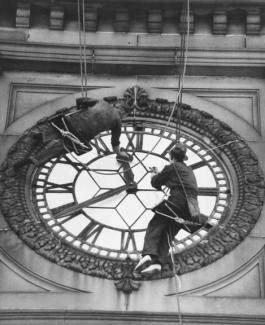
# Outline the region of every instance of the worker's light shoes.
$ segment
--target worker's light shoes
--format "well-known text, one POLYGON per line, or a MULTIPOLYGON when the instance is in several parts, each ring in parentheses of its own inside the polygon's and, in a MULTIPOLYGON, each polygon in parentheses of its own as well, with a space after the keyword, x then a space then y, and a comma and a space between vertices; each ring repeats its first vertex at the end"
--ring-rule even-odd
POLYGON ((153 275, 161 272, 161 265, 159 264, 152 264, 146 268, 140 272, 142 273, 140 274, 147 276, 151 276, 153 275))
POLYGON ((138 263, 135 268, 135 271, 137 271, 141 269, 151 263, 152 259, 150 255, 144 255, 146 256, 142 257, 138 263))

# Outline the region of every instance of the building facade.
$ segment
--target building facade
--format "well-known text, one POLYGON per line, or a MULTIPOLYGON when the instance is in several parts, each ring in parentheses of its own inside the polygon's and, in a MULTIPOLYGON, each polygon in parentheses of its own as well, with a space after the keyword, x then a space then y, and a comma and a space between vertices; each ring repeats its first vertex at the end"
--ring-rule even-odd
MULTIPOLYGON (((191 0, 188 9, 184 1, 164 0, 88 1, 60 0, 49 1, 35 0, 0 2, 0 90, 1 94, 0 143, 1 180, 0 245, 0 323, 5 325, 22 324, 175 324, 182 321, 187 324, 265 324, 264 284, 265 234, 264 193, 265 133, 265 84, 264 75, 265 53, 265 4, 260 0, 191 0), (71 194, 78 206, 88 197, 78 197, 77 187, 83 174, 82 163, 66 158, 51 161, 42 168, 29 165, 23 166, 18 176, 11 167, 20 158, 35 153, 29 130, 35 130, 48 117, 62 109, 76 106, 76 99, 85 94, 94 99, 112 98, 112 103, 127 103, 133 110, 126 120, 121 143, 140 154, 151 153, 154 160, 162 154, 147 143, 161 137, 165 144, 174 138, 176 126, 179 122, 183 141, 189 149, 191 164, 198 175, 202 207, 211 217, 212 229, 209 233, 203 229, 195 235, 181 238, 176 246, 175 265, 179 278, 174 277, 170 261, 162 276, 147 280, 134 275, 133 270, 137 257, 139 229, 116 227, 122 229, 107 242, 100 239, 106 230, 92 221, 74 234, 59 219, 64 217, 56 207, 70 214, 76 212, 67 200, 58 205, 50 206, 47 193, 71 194), (169 120, 177 96, 185 61, 184 48, 188 50, 183 85, 181 117, 176 114, 169 120), (55 168, 61 168, 67 181, 51 176, 55 168), (116 236, 120 236, 118 249, 114 244, 116 236)), ((133 204, 135 211, 139 208, 139 215, 148 215, 150 198, 138 192, 128 204, 125 200, 109 208, 125 218, 129 215, 128 205, 133 204)), ((93 193, 105 189, 108 175, 100 175, 88 184, 97 183, 98 187, 93 193)), ((103 144, 94 143, 94 150, 102 160, 108 155, 103 144)), ((134 175, 137 182, 148 176, 136 169, 134 175)), ((108 219, 106 211, 106 229, 116 231, 108 219)), ((147 170, 153 161, 145 162, 142 168, 147 170)), ((106 146, 108 134, 102 136, 106 146)))

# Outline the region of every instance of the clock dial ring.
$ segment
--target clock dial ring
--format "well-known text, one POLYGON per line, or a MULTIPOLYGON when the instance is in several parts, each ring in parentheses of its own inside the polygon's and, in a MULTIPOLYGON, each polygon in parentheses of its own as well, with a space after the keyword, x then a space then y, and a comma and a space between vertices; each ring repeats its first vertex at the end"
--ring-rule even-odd
MULTIPOLYGON (((181 266, 178 273, 184 273, 208 264, 224 255, 224 253, 234 248, 247 234, 255 223, 260 213, 264 198, 264 189, 262 183, 264 179, 255 156, 242 139, 223 123, 202 112, 189 108, 183 112, 182 128, 189 130, 189 134, 195 137, 207 137, 210 141, 209 147, 227 144, 220 153, 225 171, 227 169, 238 191, 237 195, 232 199, 230 207, 222 213, 221 222, 214 233, 207 236, 207 242, 189 246, 175 257, 181 266), (258 193, 256 199, 252 198, 254 194, 258 193)), ((56 262, 81 272, 90 274, 97 275, 96 259, 105 260, 106 265, 102 276, 109 278, 120 278, 108 269, 117 259, 106 255, 100 256, 91 252, 85 253, 54 236, 40 220, 36 218, 36 211, 32 210, 29 204, 29 178, 37 171, 32 165, 26 166, 22 169, 20 177, 13 177, 10 173, 10 167, 13 161, 18 159, 15 152, 30 154, 41 148, 35 148, 32 152, 26 145, 30 136, 26 133, 11 150, 7 158, 6 164, 2 166, 1 171, 2 180, 1 197, 1 207, 4 215, 11 226, 26 243, 40 254, 56 262), (11 212, 9 208, 11 202, 14 208, 11 212), (94 270, 86 266, 91 264, 94 266, 94 270), (78 259, 83 261, 81 265, 78 259)), ((153 108, 149 111, 139 112, 135 116, 139 122, 148 120, 148 123, 166 125, 166 116, 153 108)), ((76 169, 81 168, 80 164, 75 164, 76 169)), ((175 118, 169 126, 174 126, 175 118)), ((119 265, 124 262, 120 258, 119 265)), ((133 118, 127 120, 132 123, 133 118)), ((163 276, 169 276, 166 272, 163 276)))

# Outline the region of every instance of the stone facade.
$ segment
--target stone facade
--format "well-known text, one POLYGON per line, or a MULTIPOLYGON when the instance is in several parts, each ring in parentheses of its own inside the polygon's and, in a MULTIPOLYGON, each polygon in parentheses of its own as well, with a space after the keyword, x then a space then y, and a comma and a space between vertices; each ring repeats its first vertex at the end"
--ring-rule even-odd
MULTIPOLYGON (((178 308, 173 277, 142 282, 141 289, 128 294, 118 289, 127 283, 112 284, 114 280, 82 274, 52 262, 37 253, 23 242, 9 226, 1 213, 0 218, 0 324, 35 324, 124 324, 174 324, 179 321, 178 308)), ((223 1, 216 5, 211 1, 195 1, 191 2, 191 30, 187 71, 184 83, 183 103, 209 114, 230 126, 237 135, 243 139, 254 153, 261 168, 265 174, 265 126, 264 35, 264 1, 223 1)), ((1 110, 0 125, 0 164, 4 161, 10 148, 27 129, 32 127, 39 119, 51 115, 59 109, 73 105, 81 90, 79 71, 79 54, 77 18, 73 15, 74 1, 54 1, 52 7, 45 1, 14 2, 9 7, 2 1, 2 13, 0 19, 0 54, 2 70, 0 77, 1 110)), ((163 2, 146 0, 142 8, 137 7, 136 1, 131 1, 123 8, 118 2, 112 5, 107 1, 98 1, 86 9, 88 75, 87 80, 89 97, 100 98, 113 95, 121 98, 127 88, 138 85, 146 90, 150 99, 161 98, 174 102, 178 85, 178 56, 181 37, 181 6, 170 0, 163 2)), ((260 217, 244 240, 222 257, 210 264, 181 275, 180 305, 183 321, 187 324, 207 323, 212 324, 261 324, 265 322, 264 250, 265 238, 265 216, 263 207, 260 217)), ((244 172, 251 172, 251 165, 244 165, 244 172)), ((255 200, 255 193, 247 198, 255 200)))

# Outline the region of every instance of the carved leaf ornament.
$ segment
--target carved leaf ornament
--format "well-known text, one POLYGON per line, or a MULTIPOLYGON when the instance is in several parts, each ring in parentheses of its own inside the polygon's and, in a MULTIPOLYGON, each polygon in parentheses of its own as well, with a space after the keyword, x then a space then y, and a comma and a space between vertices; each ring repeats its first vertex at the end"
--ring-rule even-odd
MULTIPOLYGON (((180 249, 176 244, 175 265, 178 274, 186 273, 202 267, 211 263, 220 258, 233 249, 247 236, 259 218, 264 201, 264 177, 255 155, 242 138, 238 135, 226 124, 216 119, 212 115, 183 104, 181 108, 181 129, 184 134, 199 139, 207 139, 204 144, 204 148, 208 149, 220 162, 228 176, 232 188, 230 193, 230 185, 226 190, 226 205, 215 213, 220 215, 218 225, 212 228, 203 239, 192 245, 186 245, 185 249, 180 249)), ((83 250, 57 235, 39 216, 31 201, 32 190, 31 185, 37 170, 31 163, 22 167, 18 175, 14 173, 13 164, 28 156, 33 156, 37 151, 42 149, 42 144, 32 146, 34 141, 32 135, 36 129, 43 132, 50 127, 48 120, 44 119, 23 134, 20 138, 10 149, 0 171, 0 195, 1 209, 5 218, 12 229, 26 244, 42 256, 57 264, 75 271, 94 276, 115 280, 116 289, 129 293, 139 288, 142 277, 133 273, 136 261, 129 258, 119 259, 95 254, 83 250)), ((122 105, 132 111, 126 121, 147 121, 151 124, 158 122, 164 126, 175 104, 164 99, 151 100, 144 89, 135 86, 126 91, 123 98, 119 99, 115 97, 109 98, 110 103, 117 106, 122 105)), ((163 278, 172 277, 172 266, 170 261, 165 266, 162 273, 163 278)), ((178 118, 175 113, 168 128, 174 129, 178 118)), ((222 181, 216 191, 222 192, 222 181)))

